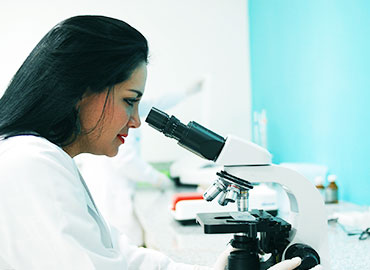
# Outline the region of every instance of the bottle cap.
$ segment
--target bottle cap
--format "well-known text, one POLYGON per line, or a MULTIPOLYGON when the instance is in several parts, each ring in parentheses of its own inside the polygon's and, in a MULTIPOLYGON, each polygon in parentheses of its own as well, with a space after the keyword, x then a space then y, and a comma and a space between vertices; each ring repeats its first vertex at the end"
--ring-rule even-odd
POLYGON ((331 182, 335 182, 337 178, 337 176, 333 174, 332 174, 328 176, 328 181, 331 182))
POLYGON ((324 180, 322 176, 316 176, 314 180, 316 186, 317 185, 323 185, 324 180))

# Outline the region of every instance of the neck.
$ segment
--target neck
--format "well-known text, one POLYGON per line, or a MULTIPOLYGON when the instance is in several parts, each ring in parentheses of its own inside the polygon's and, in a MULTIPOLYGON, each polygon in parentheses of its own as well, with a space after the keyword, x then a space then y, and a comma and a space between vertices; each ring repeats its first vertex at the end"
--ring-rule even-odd
POLYGON ((79 145, 77 141, 76 141, 71 144, 63 147, 62 148, 66 153, 72 157, 72 158, 81 153, 79 145))

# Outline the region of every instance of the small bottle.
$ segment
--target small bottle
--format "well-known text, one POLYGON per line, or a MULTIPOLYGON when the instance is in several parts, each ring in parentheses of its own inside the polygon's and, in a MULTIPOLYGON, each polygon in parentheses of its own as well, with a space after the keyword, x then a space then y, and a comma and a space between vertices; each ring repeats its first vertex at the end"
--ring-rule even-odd
POLYGON ((337 177, 336 175, 329 175, 328 178, 329 184, 326 189, 325 192, 325 202, 328 203, 338 203, 338 187, 335 182, 337 177))
POLYGON ((325 188, 323 184, 324 180, 322 176, 317 176, 314 181, 315 181, 315 185, 316 187, 319 191, 324 201, 325 199, 325 188))

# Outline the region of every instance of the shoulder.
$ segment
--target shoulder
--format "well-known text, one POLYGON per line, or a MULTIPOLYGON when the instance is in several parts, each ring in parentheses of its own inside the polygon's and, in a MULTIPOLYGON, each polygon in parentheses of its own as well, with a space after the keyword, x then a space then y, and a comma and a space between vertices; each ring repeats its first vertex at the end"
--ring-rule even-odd
POLYGON ((0 143, 1 147, 7 146, 8 147, 14 147, 18 146, 25 147, 23 146, 31 147, 50 148, 54 148, 54 147, 58 148, 58 146, 57 146, 46 139, 42 137, 33 135, 18 135, 20 136, 16 136, 5 139, 1 138, 0 143))
POLYGON ((35 136, 31 135, 24 135, 20 136, 17 136, 6 139, 0 139, 0 156, 8 156, 13 154, 22 155, 29 155, 36 156, 42 154, 46 154, 58 156, 66 160, 71 159, 66 152, 65 152, 58 146, 53 143, 42 137, 35 136))
POLYGON ((74 198, 80 202, 85 203, 84 198, 84 190, 80 180, 79 172, 72 158, 58 146, 41 137, 31 136, 19 136, 0 141, 0 197, 6 201, 6 197, 19 197, 17 196, 29 197, 29 201, 35 201, 51 203, 56 201, 69 203, 69 201, 74 202, 74 198))
POLYGON ((4 168, 5 166, 9 169, 30 170, 45 167, 62 167, 74 174, 78 174, 75 164, 72 158, 58 146, 52 143, 44 138, 30 135, 24 135, 9 138, 0 141, 0 167, 4 168))

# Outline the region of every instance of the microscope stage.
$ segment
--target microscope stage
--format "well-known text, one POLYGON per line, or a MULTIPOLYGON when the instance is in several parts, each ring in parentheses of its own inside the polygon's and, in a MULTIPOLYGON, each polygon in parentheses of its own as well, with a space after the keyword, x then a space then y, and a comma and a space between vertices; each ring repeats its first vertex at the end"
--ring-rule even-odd
POLYGON ((286 231, 291 229, 291 225, 285 221, 279 218, 273 216, 263 210, 252 210, 247 212, 230 212, 208 213, 198 213, 196 218, 198 223, 203 227, 206 234, 227 233, 245 233, 253 237, 257 236, 257 232, 261 232, 278 231, 282 230, 286 231))

